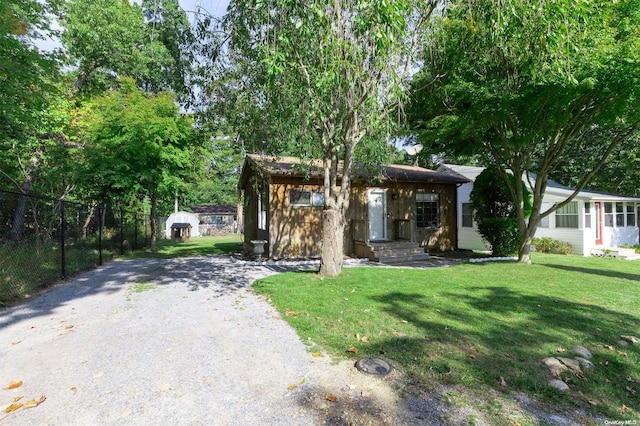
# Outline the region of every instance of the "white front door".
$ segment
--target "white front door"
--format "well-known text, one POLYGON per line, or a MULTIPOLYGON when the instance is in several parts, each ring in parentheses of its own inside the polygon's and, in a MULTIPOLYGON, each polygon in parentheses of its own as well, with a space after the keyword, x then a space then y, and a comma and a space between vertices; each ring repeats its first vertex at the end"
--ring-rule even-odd
POLYGON ((373 241, 380 240, 387 240, 386 223, 386 191, 382 189, 370 189, 368 197, 368 209, 369 231, 369 239, 373 241))

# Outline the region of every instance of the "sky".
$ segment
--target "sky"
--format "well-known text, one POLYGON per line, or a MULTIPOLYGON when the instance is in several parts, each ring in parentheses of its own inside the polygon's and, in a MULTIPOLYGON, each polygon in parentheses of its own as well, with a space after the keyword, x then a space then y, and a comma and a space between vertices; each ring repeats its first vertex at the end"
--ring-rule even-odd
MULTIPOLYGON (((199 7, 210 13, 211 15, 220 17, 225 15, 229 0, 179 0, 179 4, 186 13, 190 21, 193 17, 195 12, 199 7)), ((47 39, 37 41, 36 45, 40 50, 49 52, 57 48, 61 47, 59 40, 51 38, 45 38, 47 39)), ((61 28, 54 22, 53 28, 58 30, 61 28)), ((142 0, 133 0, 134 3, 140 4, 142 0)))

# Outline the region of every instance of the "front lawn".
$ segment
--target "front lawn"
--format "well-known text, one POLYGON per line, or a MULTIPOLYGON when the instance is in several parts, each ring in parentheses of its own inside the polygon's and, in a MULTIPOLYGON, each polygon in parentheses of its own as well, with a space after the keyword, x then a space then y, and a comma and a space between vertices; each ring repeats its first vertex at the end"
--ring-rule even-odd
POLYGON ((149 249, 131 252, 127 254, 127 258, 171 258, 210 255, 219 255, 242 251, 242 234, 232 234, 234 235, 196 237, 184 242, 173 242, 168 239, 159 239, 157 242, 157 249, 154 254, 149 249))
POLYGON ((356 359, 365 356, 384 356, 403 373, 403 391, 424 396, 437 389, 451 389, 453 400, 475 406, 490 423, 531 423, 532 419, 514 417, 505 404, 521 392, 540 402, 544 409, 585 413, 584 423, 600 423, 604 420, 640 420, 640 345, 621 346, 621 335, 640 336, 640 262, 535 253, 532 265, 498 262, 467 264, 453 267, 428 269, 364 268, 345 269, 339 278, 321 280, 315 273, 287 273, 263 279, 254 284, 255 290, 268 296, 305 342, 309 339, 332 356, 356 359), (584 376, 562 373, 571 390, 562 393, 548 386, 549 374, 541 361, 545 357, 568 357, 573 345, 582 345, 592 352, 594 368, 584 370, 584 376))

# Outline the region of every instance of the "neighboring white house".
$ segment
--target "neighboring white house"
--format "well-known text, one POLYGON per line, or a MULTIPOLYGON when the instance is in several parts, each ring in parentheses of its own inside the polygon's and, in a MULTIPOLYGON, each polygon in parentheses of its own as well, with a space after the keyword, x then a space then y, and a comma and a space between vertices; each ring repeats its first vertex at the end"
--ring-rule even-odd
POLYGON ((171 238, 171 228, 174 223, 189 224, 191 225, 191 229, 190 234, 191 237, 200 237, 199 228, 199 223, 198 219, 195 214, 183 211, 179 211, 171 214, 166 221, 165 238, 171 238))
MULTIPOLYGON (((550 237, 556 240, 570 243, 573 249, 573 253, 588 256, 599 250, 619 247, 623 245, 634 245, 639 243, 640 198, 623 196, 607 193, 583 190, 569 203, 541 220, 536 233, 537 238, 550 237)), ((470 208, 470 195, 475 179, 484 169, 483 167, 464 166, 444 164, 439 167, 438 171, 453 173, 468 179, 472 182, 459 186, 457 195, 458 249, 489 250, 479 233, 470 208)), ((541 207, 543 212, 554 204, 563 201, 574 192, 574 189, 561 185, 549 179, 541 207)))

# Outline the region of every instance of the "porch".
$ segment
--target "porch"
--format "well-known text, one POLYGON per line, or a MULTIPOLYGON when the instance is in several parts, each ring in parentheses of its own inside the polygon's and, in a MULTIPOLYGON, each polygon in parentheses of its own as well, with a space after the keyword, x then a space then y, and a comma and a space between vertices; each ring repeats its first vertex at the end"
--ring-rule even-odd
POLYGON ((591 249, 591 255, 601 257, 613 257, 618 258, 624 260, 640 260, 640 254, 637 254, 633 248, 629 248, 609 247, 598 246, 591 249))
POLYGON ((393 231, 390 239, 384 240, 370 240, 370 222, 367 220, 352 220, 352 226, 351 233, 353 240, 355 256, 359 258, 368 258, 369 260, 384 263, 396 263, 401 262, 425 260, 430 258, 429 254, 425 252, 416 240, 415 227, 412 220, 406 219, 397 219, 393 221, 393 231))

